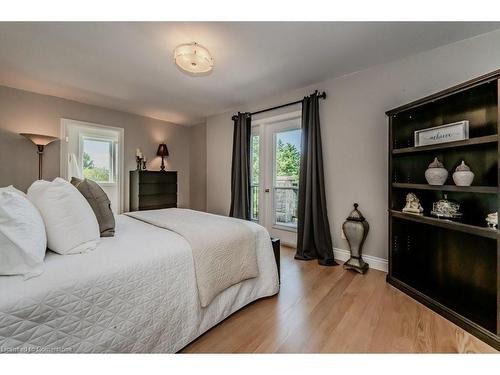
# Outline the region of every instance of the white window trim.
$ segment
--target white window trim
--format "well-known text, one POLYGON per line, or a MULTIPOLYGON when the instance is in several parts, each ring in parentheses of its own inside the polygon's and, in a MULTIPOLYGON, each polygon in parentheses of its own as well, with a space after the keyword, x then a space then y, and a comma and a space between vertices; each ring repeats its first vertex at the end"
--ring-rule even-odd
POLYGON ((278 122, 282 122, 288 120, 292 120, 297 118, 301 118, 302 113, 299 109, 299 111, 295 111, 282 114, 270 117, 268 117, 256 120, 252 120, 252 126, 256 126, 272 124, 278 122))
MULTIPOLYGON (((120 183, 118 184, 119 204, 117 212, 121 214, 124 210, 125 204, 125 183, 126 177, 124 171, 124 128, 115 127, 93 123, 69 119, 61 118, 60 125, 61 144, 60 151, 60 177, 67 179, 67 161, 66 157, 67 153, 67 126, 71 124, 99 129, 107 129, 119 132, 119 155, 117 167, 120 173, 120 183)), ((116 185, 113 183, 109 185, 116 185)))

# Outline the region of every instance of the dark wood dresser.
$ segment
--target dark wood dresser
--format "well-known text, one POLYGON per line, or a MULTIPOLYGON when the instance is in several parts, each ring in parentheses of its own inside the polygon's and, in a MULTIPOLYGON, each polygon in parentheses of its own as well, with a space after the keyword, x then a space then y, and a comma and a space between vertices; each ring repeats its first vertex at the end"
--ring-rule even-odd
POLYGON ((130 211, 147 210, 167 208, 177 207, 177 171, 136 171, 130 171, 130 198, 129 207, 130 211))

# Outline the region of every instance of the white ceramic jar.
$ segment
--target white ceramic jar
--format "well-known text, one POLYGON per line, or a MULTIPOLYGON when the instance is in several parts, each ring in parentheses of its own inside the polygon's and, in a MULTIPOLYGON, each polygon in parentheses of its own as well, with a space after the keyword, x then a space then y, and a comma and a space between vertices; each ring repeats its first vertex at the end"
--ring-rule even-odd
POLYGON ((429 164, 428 168, 425 172, 425 177, 429 185, 444 185, 447 179, 448 175, 448 171, 444 167, 442 163, 436 157, 433 162, 429 164))
POLYGON ((453 180, 457 186, 470 186, 472 183, 474 178, 474 174, 470 169, 470 167, 466 165, 464 161, 463 160, 459 166, 458 166, 453 174, 453 180))

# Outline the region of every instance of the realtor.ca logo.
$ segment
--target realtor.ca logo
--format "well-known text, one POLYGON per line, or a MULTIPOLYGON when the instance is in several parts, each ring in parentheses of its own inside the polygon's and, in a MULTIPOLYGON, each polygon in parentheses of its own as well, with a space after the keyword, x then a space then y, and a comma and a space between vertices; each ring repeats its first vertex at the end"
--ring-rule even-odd
POLYGON ((71 348, 55 347, 35 346, 23 347, 8 347, 0 346, 0 353, 57 353, 70 353, 73 351, 71 348))

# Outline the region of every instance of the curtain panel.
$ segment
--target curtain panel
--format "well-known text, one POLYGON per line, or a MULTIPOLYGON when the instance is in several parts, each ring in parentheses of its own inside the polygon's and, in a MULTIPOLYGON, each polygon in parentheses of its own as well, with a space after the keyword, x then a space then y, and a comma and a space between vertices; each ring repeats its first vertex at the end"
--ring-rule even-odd
POLYGON ((250 153, 251 131, 251 117, 250 113, 238 113, 234 120, 233 144, 231 178, 231 203, 229 216, 247 220, 251 220, 250 193, 250 153))
POLYGON ((319 99, 317 93, 303 99, 302 106, 302 152, 300 166, 298 212, 297 251, 294 259, 305 260, 317 259, 320 265, 330 266, 337 265, 334 259, 333 248, 328 217, 325 191, 322 146, 319 112, 319 99))

